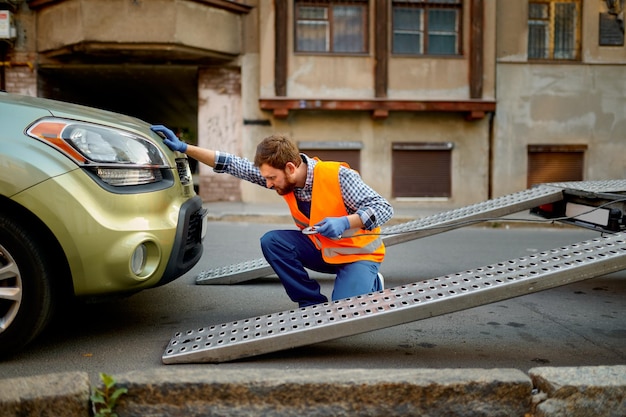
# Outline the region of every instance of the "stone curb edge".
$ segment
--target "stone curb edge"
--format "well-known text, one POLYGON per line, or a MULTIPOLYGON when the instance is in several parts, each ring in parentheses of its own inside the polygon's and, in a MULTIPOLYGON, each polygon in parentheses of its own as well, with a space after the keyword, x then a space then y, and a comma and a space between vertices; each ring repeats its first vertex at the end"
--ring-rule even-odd
MULTIPOLYGON (((117 387, 127 388, 128 393, 119 398, 115 411, 119 417, 238 416, 300 417, 305 416, 445 416, 596 417, 626 416, 626 365, 587 367, 540 367, 530 369, 527 374, 517 369, 335 369, 279 370, 265 369, 225 370, 216 364, 193 368, 168 368, 114 375, 117 387)), ((86 417, 91 415, 90 395, 92 388, 87 372, 68 372, 0 380, 0 414, 4 417, 49 416, 86 417)))

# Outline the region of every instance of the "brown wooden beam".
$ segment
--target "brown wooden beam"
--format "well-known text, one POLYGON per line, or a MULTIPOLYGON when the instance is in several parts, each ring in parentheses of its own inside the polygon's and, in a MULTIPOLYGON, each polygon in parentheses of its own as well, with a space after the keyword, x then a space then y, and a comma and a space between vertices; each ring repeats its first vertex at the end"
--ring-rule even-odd
POLYGON ((465 114, 465 118, 468 122, 469 121, 479 120, 484 118, 486 114, 484 111, 469 111, 465 114))
POLYGON ((484 75, 483 60, 483 53, 484 49, 483 42, 484 16, 484 7, 483 0, 472 0, 470 6, 471 10, 470 15, 471 24, 470 37, 470 46, 469 67, 470 98, 475 99, 482 98, 483 92, 483 79, 484 75))
POLYGON ((375 120, 383 120, 387 118, 388 118, 389 112, 387 109, 374 109, 372 113, 372 118, 375 120))
POLYGON ((375 29, 374 39, 375 45, 375 97, 379 98, 383 98, 387 97, 388 81, 388 59, 389 55, 388 38, 388 18, 389 2, 386 0, 376 0, 375 7, 374 21, 375 29))
POLYGON ((490 100, 427 100, 421 101, 377 99, 353 99, 349 100, 323 99, 263 98, 259 100, 260 109, 272 111, 277 118, 286 118, 290 111, 320 110, 329 111, 367 111, 372 112, 372 117, 376 119, 385 119, 391 111, 420 112, 457 112, 466 113, 467 120, 475 120, 484 118, 486 113, 495 112, 497 102, 490 100))
POLYGON ((275 53, 274 72, 275 94, 276 96, 283 97, 287 95, 287 67, 288 13, 288 0, 275 0, 275 53))

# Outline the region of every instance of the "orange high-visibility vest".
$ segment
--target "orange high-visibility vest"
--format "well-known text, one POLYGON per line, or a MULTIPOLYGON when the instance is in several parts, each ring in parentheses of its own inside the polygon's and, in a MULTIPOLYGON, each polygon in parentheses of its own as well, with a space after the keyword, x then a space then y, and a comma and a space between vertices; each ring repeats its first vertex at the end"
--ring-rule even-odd
MULTIPOLYGON (((314 169, 310 218, 308 218, 299 210, 295 196, 293 192, 283 196, 288 205, 296 226, 302 229, 315 224, 327 217, 341 217, 349 214, 346 210, 340 187, 339 176, 340 165, 349 166, 344 163, 325 161, 318 161, 314 169)), ((381 229, 378 227, 370 231, 362 229, 350 229, 344 232, 341 239, 331 239, 318 234, 307 235, 321 252, 324 260, 329 263, 336 264, 348 263, 363 260, 368 260, 376 262, 382 262, 385 254, 385 247, 379 234, 381 229)))

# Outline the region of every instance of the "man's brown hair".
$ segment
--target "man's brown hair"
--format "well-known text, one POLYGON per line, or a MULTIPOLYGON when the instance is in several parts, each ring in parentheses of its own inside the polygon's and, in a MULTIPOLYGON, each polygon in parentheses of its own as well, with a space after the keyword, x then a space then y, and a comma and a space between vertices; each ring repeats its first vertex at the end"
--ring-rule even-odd
POLYGON ((276 169, 284 170, 287 163, 292 162, 297 168, 302 161, 299 150, 295 144, 290 139, 283 135, 279 134, 274 134, 264 139, 258 144, 254 160, 254 165, 258 167, 264 164, 266 164, 276 169))

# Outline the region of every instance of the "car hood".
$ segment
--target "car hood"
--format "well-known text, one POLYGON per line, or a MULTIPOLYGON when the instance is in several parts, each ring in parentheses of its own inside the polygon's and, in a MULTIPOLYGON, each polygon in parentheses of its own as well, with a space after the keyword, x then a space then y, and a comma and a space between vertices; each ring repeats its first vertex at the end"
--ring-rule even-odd
POLYGON ((0 92, 0 102, 5 102, 33 107, 37 107, 50 113, 54 116, 91 122, 99 124, 104 124, 113 127, 123 128, 140 132, 144 134, 149 130, 149 124, 137 118, 109 111, 66 102, 51 100, 43 98, 20 95, 3 92, 0 92))

